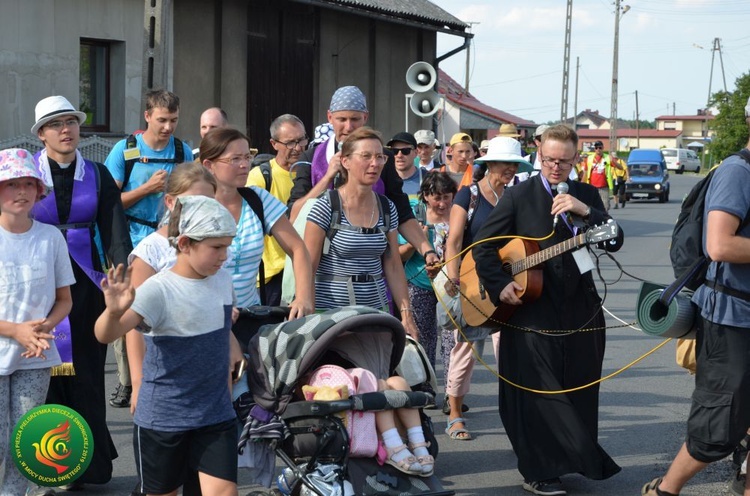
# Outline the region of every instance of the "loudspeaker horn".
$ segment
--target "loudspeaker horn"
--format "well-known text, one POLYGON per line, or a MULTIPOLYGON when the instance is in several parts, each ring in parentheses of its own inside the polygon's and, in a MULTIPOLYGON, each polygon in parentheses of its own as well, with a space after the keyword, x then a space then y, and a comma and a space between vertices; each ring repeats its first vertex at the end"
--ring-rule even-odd
POLYGON ((436 113, 439 107, 440 97, 435 91, 427 91, 425 92, 417 92, 412 95, 410 102, 410 108, 417 116, 424 117, 429 117, 436 113))
POLYGON ((433 89, 437 80, 437 74, 434 68, 427 62, 419 61, 421 62, 416 62, 410 66, 406 73, 406 82, 410 89, 415 92, 425 92, 433 89))

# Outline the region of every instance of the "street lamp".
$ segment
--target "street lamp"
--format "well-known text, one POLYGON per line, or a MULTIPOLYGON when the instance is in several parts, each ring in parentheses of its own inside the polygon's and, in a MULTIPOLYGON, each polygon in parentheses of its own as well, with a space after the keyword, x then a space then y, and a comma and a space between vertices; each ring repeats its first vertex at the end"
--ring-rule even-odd
POLYGON ((612 87, 610 121, 610 156, 617 151, 618 146, 617 141, 617 110, 618 88, 618 68, 619 46, 619 25, 621 17, 630 10, 630 5, 620 6, 622 0, 615 0, 615 22, 614 37, 613 60, 612 87))

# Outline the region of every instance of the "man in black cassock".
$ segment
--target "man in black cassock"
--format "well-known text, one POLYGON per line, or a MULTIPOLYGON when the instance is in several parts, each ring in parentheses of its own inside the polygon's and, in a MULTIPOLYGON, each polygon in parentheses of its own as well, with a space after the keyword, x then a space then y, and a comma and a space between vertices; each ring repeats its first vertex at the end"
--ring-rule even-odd
POLYGON ((94 454, 88 469, 72 484, 79 487, 84 483, 103 484, 112 478, 112 460, 118 456, 106 423, 106 411, 104 373, 107 346, 98 342, 93 334, 94 323, 105 307, 103 295, 96 280, 103 270, 103 257, 112 265, 125 264, 132 247, 118 188, 105 165, 85 160, 77 149, 81 124, 85 121, 87 115, 75 109, 63 96, 53 96, 41 100, 36 107, 36 122, 32 129, 46 147, 34 157, 44 181, 53 188, 50 196, 35 206, 32 215, 39 221, 57 225, 65 235, 71 257, 76 283, 71 287, 73 306, 69 318, 69 333, 72 343, 72 360, 53 373, 46 402, 65 405, 77 411, 88 423, 93 434, 94 454))
MULTIPOLYGON (((473 248, 477 274, 493 303, 512 305, 516 310, 501 328, 503 333, 499 346, 499 373, 511 381, 527 388, 544 391, 564 390, 588 384, 600 378, 605 347, 605 321, 591 271, 575 259, 592 260, 584 248, 576 254, 569 251, 553 257, 542 265, 543 283, 541 295, 535 302, 522 303, 515 292, 523 288, 503 271, 498 258, 498 250, 508 243, 508 239, 482 243, 473 248)), ((559 476, 578 472, 590 479, 601 480, 612 476, 621 470, 598 443, 598 384, 567 394, 542 394, 525 391, 501 381, 499 389, 500 416, 518 459, 518 468, 524 478, 523 489, 538 495, 566 495, 559 476)), ((573 130, 562 124, 544 131, 540 153, 541 173, 507 190, 477 235, 478 240, 504 235, 544 238, 554 231, 551 237, 539 243, 540 250, 553 246, 609 219, 596 189, 589 185, 567 180, 577 159, 578 137, 573 130), (557 194, 557 185, 565 182, 570 192, 557 194)), ((605 250, 616 251, 622 244, 622 231, 616 239, 604 243, 605 250)))

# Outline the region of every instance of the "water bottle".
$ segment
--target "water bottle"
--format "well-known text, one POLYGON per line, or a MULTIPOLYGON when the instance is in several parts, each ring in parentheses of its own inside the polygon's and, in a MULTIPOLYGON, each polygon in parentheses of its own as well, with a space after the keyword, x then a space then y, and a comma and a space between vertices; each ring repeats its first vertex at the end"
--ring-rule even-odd
POLYGON ((294 472, 291 468, 287 467, 282 470, 281 474, 277 477, 277 486, 280 492, 285 495, 291 495, 297 481, 297 477, 295 476, 294 472))

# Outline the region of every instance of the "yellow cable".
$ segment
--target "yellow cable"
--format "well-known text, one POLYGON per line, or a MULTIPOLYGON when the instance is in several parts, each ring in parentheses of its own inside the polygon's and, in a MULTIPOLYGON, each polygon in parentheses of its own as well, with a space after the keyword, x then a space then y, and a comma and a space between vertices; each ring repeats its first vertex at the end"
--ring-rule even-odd
MULTIPOLYGON (((438 300, 439 300, 449 318, 463 338, 468 342, 476 359, 488 370, 501 380, 512 386, 525 391, 540 394, 564 394, 581 390, 593 386, 618 375, 630 368, 658 350, 668 343, 673 338, 667 338, 649 351, 632 361, 623 367, 608 375, 592 382, 578 387, 561 390, 551 391, 545 391, 529 388, 515 383, 506 378, 490 367, 477 352, 472 343, 467 338, 463 331, 462 327, 457 323, 441 296, 439 292, 435 290, 434 280, 431 279, 431 284, 438 300)), ((439 265, 444 267, 449 262, 472 248, 476 245, 487 241, 512 238, 539 241, 547 239, 553 235, 553 232, 549 235, 543 238, 533 238, 517 236, 498 236, 481 240, 470 245, 455 256, 439 265)), ((445 274, 448 281, 452 282, 441 268, 441 272, 445 274)), ((533 330, 525 331, 526 332, 533 332, 533 330)))

